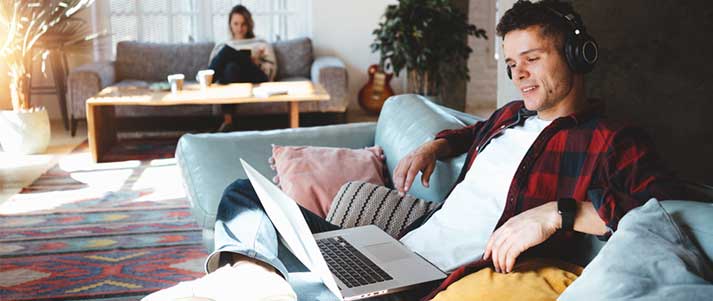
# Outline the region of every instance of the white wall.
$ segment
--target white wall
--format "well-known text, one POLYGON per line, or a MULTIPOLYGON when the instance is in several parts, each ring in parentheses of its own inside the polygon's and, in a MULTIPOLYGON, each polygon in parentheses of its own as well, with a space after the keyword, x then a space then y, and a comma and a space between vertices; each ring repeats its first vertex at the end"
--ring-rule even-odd
POLYGON ((484 29, 488 37, 488 40, 471 37, 468 38, 468 44, 473 50, 468 60, 468 66, 470 73, 470 80, 467 85, 465 111, 471 113, 480 109, 492 109, 496 107, 497 91, 497 68, 498 64, 494 57, 496 49, 495 32, 496 19, 495 17, 496 3, 492 0, 469 0, 468 22, 475 25, 480 29, 484 29))
MULTIPOLYGON (((500 46, 500 57, 498 61, 497 74, 497 108, 501 107, 511 101, 522 99, 522 95, 516 88, 512 82, 507 76, 506 69, 502 53, 502 46, 500 46)), ((498 4, 497 21, 499 21, 503 13, 512 7, 516 0, 498 0, 498 4)), ((502 40, 499 36, 497 41, 498 45, 502 45, 502 40)))
MULTIPOLYGON (((365 1, 349 0, 312 0, 312 37, 315 55, 332 55, 338 57, 346 64, 349 81, 349 110, 360 110, 357 99, 358 90, 368 81, 367 69, 369 65, 379 62, 379 54, 371 52, 370 45, 374 39, 372 32, 376 27, 388 4, 396 4, 397 0, 369 0, 365 1)), ((391 82, 391 86, 397 94, 403 92, 403 79, 394 77, 391 82)), ((405 78, 405 72, 401 71, 403 77, 405 78)))

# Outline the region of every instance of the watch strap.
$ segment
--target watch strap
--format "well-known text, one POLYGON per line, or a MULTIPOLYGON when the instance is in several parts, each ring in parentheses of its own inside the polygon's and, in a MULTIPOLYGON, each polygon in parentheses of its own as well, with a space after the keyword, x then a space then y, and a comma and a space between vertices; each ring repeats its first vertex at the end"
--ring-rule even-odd
POLYGON ((574 221, 575 219, 577 206, 576 205, 576 200, 569 198, 563 198, 558 201, 558 212, 561 217, 561 229, 564 231, 573 231, 574 221))

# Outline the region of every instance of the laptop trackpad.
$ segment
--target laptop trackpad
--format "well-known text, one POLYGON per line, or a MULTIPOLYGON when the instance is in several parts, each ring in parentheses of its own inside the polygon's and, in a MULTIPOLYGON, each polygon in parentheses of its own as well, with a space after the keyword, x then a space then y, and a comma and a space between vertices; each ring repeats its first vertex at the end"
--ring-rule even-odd
POLYGON ((408 257, 410 254, 404 250, 398 245, 394 243, 380 243, 363 247, 368 253, 372 254, 377 258, 382 261, 386 262, 391 261, 402 259, 408 257))

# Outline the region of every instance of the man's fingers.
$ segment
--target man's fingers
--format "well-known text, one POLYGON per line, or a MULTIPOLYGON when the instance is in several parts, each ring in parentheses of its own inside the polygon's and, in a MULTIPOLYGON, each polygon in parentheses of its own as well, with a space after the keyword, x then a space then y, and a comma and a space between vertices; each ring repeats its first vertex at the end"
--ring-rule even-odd
POLYGON ((505 268, 507 272, 508 273, 512 272, 513 269, 518 256, 521 254, 520 247, 516 246, 511 246, 507 252, 506 261, 505 265, 507 266, 505 268))
POLYGON ((500 271, 497 258, 498 258, 499 254, 499 250, 495 248, 494 247, 491 251, 491 260, 495 269, 496 272, 500 272, 500 271))
POLYGON ((428 188, 429 187, 430 177, 434 170, 436 165, 437 164, 433 163, 428 165, 427 165, 423 172, 422 173, 422 178, 421 176, 423 186, 428 188))
POLYGON ((499 264, 502 273, 507 273, 511 270, 508 269, 508 261, 511 251, 511 250, 515 248, 514 245, 516 242, 513 241, 513 239, 509 239, 501 246, 500 251, 499 264))
POLYGON ((407 170, 411 163, 408 161, 404 162, 403 160, 409 160, 405 157, 397 166, 394 172, 394 176, 393 179, 394 183, 394 187, 401 193, 405 192, 404 191, 404 188, 405 170, 407 170))
POLYGON ((416 175, 419 171, 415 164, 411 164, 406 172, 406 177, 404 181, 404 192, 407 192, 410 188, 410 187, 413 182, 416 175))
POLYGON ((492 258, 492 253, 494 248, 494 244, 499 234, 502 227, 494 231, 491 235, 486 245, 486 246, 483 258, 484 260, 488 260, 491 256, 492 258))

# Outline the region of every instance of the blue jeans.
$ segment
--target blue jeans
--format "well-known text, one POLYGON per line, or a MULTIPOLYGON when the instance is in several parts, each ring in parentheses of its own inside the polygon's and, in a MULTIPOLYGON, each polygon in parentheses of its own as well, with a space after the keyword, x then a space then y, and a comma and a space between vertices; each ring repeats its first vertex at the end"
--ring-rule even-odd
MULTIPOLYGON (((221 255, 227 252, 240 254, 266 263, 273 267, 287 280, 289 272, 302 272, 307 270, 301 263, 278 239, 276 230, 266 214, 260 201, 249 180, 239 179, 230 184, 224 192, 218 208, 215 226, 215 251, 209 256, 207 269, 210 273, 216 268, 224 264, 221 260, 221 255), (213 262, 217 260, 218 266, 213 262)), ((319 216, 300 206, 300 210, 312 233, 316 233, 340 229, 319 216)))
MULTIPOLYGON (((300 299, 304 297, 301 291, 290 278, 290 273, 308 271, 304 265, 286 248, 278 238, 276 230, 266 214, 260 201, 249 180, 239 179, 230 184, 224 192, 218 208, 217 217, 215 225, 215 251, 209 255, 206 265, 206 271, 211 272, 227 263, 225 259, 228 253, 237 253, 260 261, 270 265, 292 284, 300 299)), ((317 233, 340 229, 340 227, 330 223, 308 210, 300 206, 300 210, 312 233, 317 233)), ((378 300, 415 300, 429 292, 432 285, 428 285, 417 291, 410 291, 406 294, 389 295, 378 300)), ((306 289, 313 290, 308 295, 333 296, 320 282, 317 286, 308 284, 306 289)))

